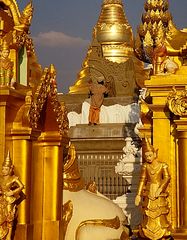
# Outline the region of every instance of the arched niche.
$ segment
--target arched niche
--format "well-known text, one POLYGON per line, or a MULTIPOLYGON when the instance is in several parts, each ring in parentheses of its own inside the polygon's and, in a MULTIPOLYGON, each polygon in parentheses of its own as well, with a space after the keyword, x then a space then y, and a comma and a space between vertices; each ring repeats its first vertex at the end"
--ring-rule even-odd
POLYGON ((27 51, 25 46, 22 46, 19 51, 18 56, 18 75, 19 83, 22 85, 27 86, 28 84, 28 79, 27 81, 28 77, 27 75, 28 71, 28 60, 27 51))

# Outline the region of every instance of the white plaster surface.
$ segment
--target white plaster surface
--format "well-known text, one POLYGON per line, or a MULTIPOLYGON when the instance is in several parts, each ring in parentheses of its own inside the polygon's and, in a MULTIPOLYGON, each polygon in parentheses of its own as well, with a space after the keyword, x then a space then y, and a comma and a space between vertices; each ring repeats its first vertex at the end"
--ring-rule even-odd
MULTIPOLYGON (((106 106, 102 105, 101 107, 100 116, 100 123, 137 123, 140 121, 139 114, 139 106, 137 103, 134 103, 124 106, 117 104, 110 106, 106 106)), ((88 101, 84 101, 82 105, 82 112, 79 114, 75 112, 69 112, 68 115, 69 123, 69 127, 74 126, 77 124, 88 124, 88 118, 90 105, 88 101)))
POLYGON ((88 220, 101 219, 99 220, 106 219, 112 219, 118 216, 120 220, 121 224, 120 228, 116 229, 111 228, 103 226, 98 226, 88 225, 81 228, 79 232, 79 238, 77 239, 84 240, 113 240, 120 239, 121 234, 125 228, 122 227, 122 223, 127 220, 121 208, 110 200, 100 194, 99 195, 95 194, 83 189, 83 190, 76 192, 72 192, 65 190, 63 192, 63 200, 65 204, 69 200, 71 200, 73 204, 73 215, 71 220, 68 226, 66 235, 65 240, 75 240, 75 234, 78 227, 81 222, 88 220))

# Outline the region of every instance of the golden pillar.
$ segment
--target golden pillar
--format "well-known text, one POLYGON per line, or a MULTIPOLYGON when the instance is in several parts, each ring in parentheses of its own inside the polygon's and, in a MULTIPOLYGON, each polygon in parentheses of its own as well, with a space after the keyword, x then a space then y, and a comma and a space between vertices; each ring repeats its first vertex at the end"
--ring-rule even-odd
POLYGON ((34 226, 33 239, 38 240, 42 240, 61 239, 62 217, 62 170, 63 164, 62 149, 64 142, 58 131, 54 131, 52 132, 46 132, 42 133, 37 142, 34 143, 34 153, 32 167, 33 176, 32 181, 32 219, 34 226))
POLYGON ((18 174, 24 185, 24 191, 23 189, 24 194, 21 196, 21 200, 23 200, 19 206, 18 215, 18 223, 16 227, 15 238, 15 240, 32 240, 33 231, 33 227, 30 214, 32 202, 31 199, 31 189, 32 183, 31 185, 32 177, 31 167, 32 159, 32 145, 33 140, 37 139, 38 136, 40 132, 36 131, 32 131, 32 129, 30 128, 21 128, 15 129, 15 128, 11 130, 12 147, 13 163, 15 167, 15 172, 18 174))
POLYGON ((177 180, 178 188, 177 186, 178 204, 178 226, 176 235, 176 239, 187 239, 187 118, 179 118, 181 119, 175 121, 177 133, 178 149, 178 175, 177 180), (177 238, 179 236, 182 238, 177 238))
POLYGON ((152 105, 151 108, 153 111, 153 143, 155 147, 159 149, 159 158, 160 160, 165 162, 170 165, 170 156, 167 151, 164 150, 166 149, 170 149, 170 121, 169 112, 167 111, 165 111, 165 105, 158 105, 154 104, 154 100, 152 105), (162 147, 165 146, 164 148, 162 147), (164 132, 163 130, 164 128, 164 132))

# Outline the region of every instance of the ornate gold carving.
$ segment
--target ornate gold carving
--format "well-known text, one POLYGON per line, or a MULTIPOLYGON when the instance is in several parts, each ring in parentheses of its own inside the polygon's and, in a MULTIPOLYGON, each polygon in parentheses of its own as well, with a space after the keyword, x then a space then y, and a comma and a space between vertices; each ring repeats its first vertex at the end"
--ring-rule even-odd
POLYGON ((168 9, 168 1, 164 0, 163 1, 147 0, 144 7, 146 12, 142 16, 142 22, 138 29, 138 34, 141 40, 141 45, 138 40, 140 39, 136 38, 135 51, 138 57, 145 62, 153 63, 153 53, 155 48, 162 42, 166 46, 167 52, 167 56, 185 56, 186 48, 186 37, 187 33, 177 30, 172 21, 172 17, 168 9))
POLYGON ((16 0, 4 0, 0 1, 3 2, 10 10, 13 17, 14 23, 17 24, 19 23, 19 19, 20 13, 16 0))
POLYGON ((98 32, 100 29, 100 31, 104 30, 106 31, 110 31, 115 29, 116 31, 120 31, 126 29, 126 28, 130 28, 129 24, 125 23, 108 23, 110 24, 104 23, 99 23, 97 24, 97 28, 98 32))
POLYGON ((19 48, 24 45, 25 45, 26 48, 28 53, 33 53, 33 55, 35 51, 34 48, 33 41, 26 32, 21 32, 17 33, 13 41, 13 45, 14 44, 19 48))
POLYGON ((75 147, 71 142, 67 147, 68 148, 68 152, 66 157, 64 159, 64 165, 63 182, 64 186, 63 189, 68 190, 74 192, 81 190, 84 188, 84 182, 80 174, 78 165, 77 158, 76 154, 75 147))
POLYGON ((86 186, 86 190, 87 190, 93 193, 97 194, 97 186, 95 181, 90 181, 86 186))
POLYGON ((15 25, 14 29, 18 31, 22 31, 20 32, 26 31, 26 33, 29 29, 31 22, 33 14, 33 9, 32 2, 29 2, 22 12, 20 17, 19 18, 19 24, 17 25, 15 25))
POLYGON ((20 192, 21 192, 24 187, 22 183, 17 176, 12 174, 13 170, 13 167, 9 152, 8 153, 8 154, 2 165, 2 174, 0 177, 0 239, 11 240, 12 231, 13 223, 14 220, 17 207, 16 201, 19 197, 20 192))
POLYGON ((63 207, 63 239, 65 239, 65 237, 68 225, 72 217, 73 213, 73 204, 71 200, 70 200, 64 204, 63 207))
POLYGON ((10 49, 6 41, 4 41, 2 46, 1 47, 0 52, 1 50, 0 57, 0 87, 5 86, 10 86, 11 84, 11 80, 13 76, 13 62, 8 58, 10 51, 10 49))
POLYGON ((74 239, 79 240, 79 233, 81 229, 82 228, 88 225, 98 226, 102 226, 110 228, 118 229, 120 226, 120 221, 118 216, 114 217, 116 218, 110 219, 98 219, 90 220, 86 220, 80 223, 77 229, 76 230, 76 238, 74 239))
POLYGON ((58 100, 57 92, 56 79, 56 70, 55 70, 53 65, 51 65, 50 68, 45 68, 42 77, 40 81, 40 83, 34 96, 33 102, 32 102, 30 111, 29 116, 30 114, 30 121, 31 127, 35 129, 38 128, 38 124, 41 112, 47 100, 47 98, 50 98, 50 102, 53 108, 53 110, 56 116, 56 120, 58 124, 60 134, 62 135, 65 134, 66 136, 69 128, 69 125, 67 115, 67 110, 64 104, 65 103, 60 103, 58 100))
POLYGON ((174 87, 173 90, 169 95, 167 98, 167 103, 170 110, 170 111, 176 115, 181 116, 187 116, 187 89, 186 89, 182 91, 176 91, 176 90, 174 87))
POLYGON ((146 143, 145 148, 145 158, 146 162, 142 166, 142 170, 139 185, 135 202, 136 205, 139 205, 142 200, 142 207, 143 215, 143 219, 141 225, 140 233, 141 237, 146 237, 154 240, 163 238, 170 235, 170 225, 167 218, 169 211, 169 207, 167 199, 168 195, 166 190, 170 181, 170 177, 167 164, 159 161, 157 157, 158 148, 156 151, 153 146, 152 146, 147 138, 145 138, 146 143))

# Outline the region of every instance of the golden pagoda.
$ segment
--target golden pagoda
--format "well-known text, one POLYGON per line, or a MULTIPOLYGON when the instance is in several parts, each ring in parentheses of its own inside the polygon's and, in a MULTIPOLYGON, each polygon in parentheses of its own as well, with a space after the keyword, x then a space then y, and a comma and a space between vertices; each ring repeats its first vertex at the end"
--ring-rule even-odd
POLYGON ((82 68, 77 77, 77 79, 74 85, 70 87, 69 94, 88 94, 88 82, 91 78, 95 83, 99 79, 103 79, 105 84, 109 89, 113 89, 108 93, 109 97, 122 96, 133 96, 135 88, 142 83, 142 79, 145 79, 146 75, 143 68, 143 63, 135 57, 133 47, 133 36, 132 29, 127 20, 124 10, 122 0, 104 0, 102 4, 100 16, 96 24, 93 29, 92 38, 92 42, 88 50, 87 55, 82 65, 82 68))

